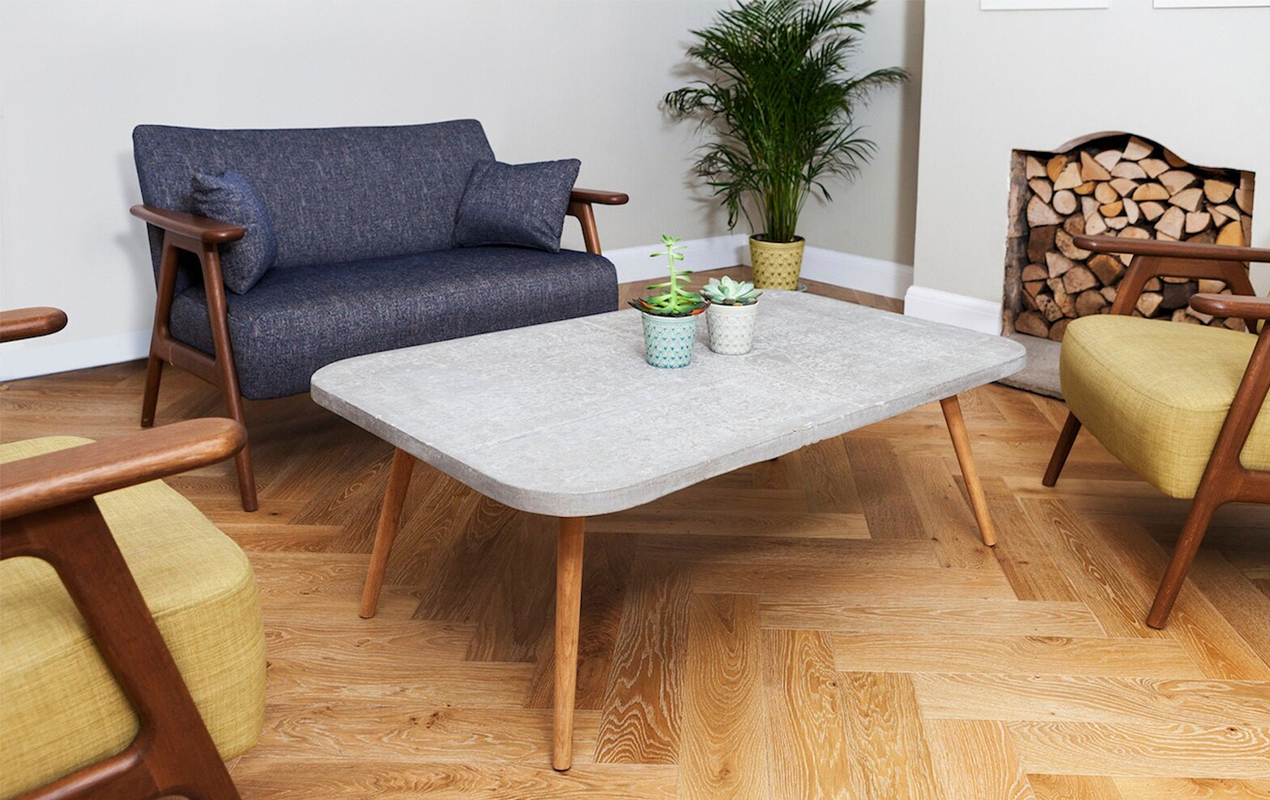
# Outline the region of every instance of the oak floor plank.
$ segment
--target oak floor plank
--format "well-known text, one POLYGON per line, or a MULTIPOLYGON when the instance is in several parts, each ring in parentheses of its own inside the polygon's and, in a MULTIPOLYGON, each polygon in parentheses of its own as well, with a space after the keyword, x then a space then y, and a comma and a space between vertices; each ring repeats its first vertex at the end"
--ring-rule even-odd
POLYGON ((1101 776, 1050 774, 1029 774, 1029 781, 1038 800, 1124 800, 1112 778, 1101 776))
POLYGON ((1012 722, 1005 723, 1026 770, 1031 772, 1102 775, 1120 777, 1152 777, 1231 778, 1257 780, 1270 779, 1270 727, 1194 725, 1185 723, 1147 724, 1060 722, 1012 722))
POLYGON ((691 575, 690 568, 668 562, 649 562, 640 565, 632 579, 631 596, 623 613, 602 707, 602 718, 596 744, 595 761, 603 763, 678 764, 682 718, 682 687, 691 575))
POLYGON ((1253 681, 1190 680, 1094 676, 1007 674, 949 674, 921 673, 912 677, 923 713, 931 718, 1107 723, 1226 725, 1270 727, 1270 684, 1253 681), (983 700, 990 696, 992 709, 984 709, 983 700))
POLYGON ((506 800, 546 797, 562 800, 593 800, 598 797, 615 800, 670 800, 675 797, 677 773, 675 767, 581 764, 564 773, 552 770, 547 764, 475 763, 419 761, 362 761, 353 770, 341 761, 316 762, 310 759, 291 760, 255 757, 248 755, 237 766, 233 775, 244 799, 306 800, 310 798, 373 797, 389 800, 412 800, 423 797, 451 800, 473 797, 506 800))
POLYGON ((708 595, 698 594, 689 599, 687 650, 682 683, 682 737, 679 762, 679 799, 684 800, 719 797, 758 800, 768 797, 768 755, 766 750, 757 601, 751 596, 708 595))
POLYGON ((1159 778, 1117 778, 1114 782, 1123 800, 1270 800, 1270 781, 1246 781, 1219 779, 1159 778))
POLYGON ((970 635, 1085 637, 1100 637, 1106 635, 1098 621, 1083 603, 1026 602, 1007 600, 913 600, 878 603, 825 603, 810 601, 760 601, 761 622, 764 628, 813 629, 864 633, 933 634, 952 633, 970 635))
POLYGON ((862 778, 863 797, 874 800, 953 800, 944 793, 936 774, 916 698, 909 676, 896 674, 850 672, 839 674, 851 747, 851 756, 855 760, 862 778))
POLYGON ((1183 648, 1174 641, 1158 639, 967 635, 942 633, 908 634, 833 632, 831 636, 837 669, 847 671, 875 671, 929 673, 982 673, 1034 675, 1199 678, 1204 676, 1183 648))
POLYGON ((775 631, 762 633, 763 687, 765 703, 771 797, 813 800, 835 800, 861 795, 863 783, 858 764, 851 759, 841 692, 830 645, 819 631, 775 631))
POLYGON ((932 751, 936 770, 946 797, 980 800, 1037 800, 1015 752, 1009 734, 1001 723, 975 719, 937 719, 926 722, 926 730, 932 751))

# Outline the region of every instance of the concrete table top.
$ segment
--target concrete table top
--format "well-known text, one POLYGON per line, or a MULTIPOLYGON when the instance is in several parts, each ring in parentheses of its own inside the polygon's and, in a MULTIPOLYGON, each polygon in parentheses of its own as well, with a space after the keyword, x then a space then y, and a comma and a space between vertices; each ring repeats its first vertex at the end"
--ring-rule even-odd
POLYGON ((664 370, 646 364, 639 312, 632 309, 366 355, 327 365, 312 377, 311 392, 317 403, 491 498, 519 510, 561 517, 593 516, 634 507, 709 478, 771 458, 1013 374, 1025 366, 1025 348, 1007 339, 802 293, 770 291, 761 299, 754 351, 744 356, 715 355, 705 345, 705 322, 701 319, 691 366, 664 370))

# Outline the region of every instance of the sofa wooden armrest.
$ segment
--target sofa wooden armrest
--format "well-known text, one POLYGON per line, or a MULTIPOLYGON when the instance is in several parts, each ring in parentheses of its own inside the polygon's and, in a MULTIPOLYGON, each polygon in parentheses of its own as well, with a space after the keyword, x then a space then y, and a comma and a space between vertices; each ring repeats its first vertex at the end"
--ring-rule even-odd
POLYGON ((609 205, 625 205, 629 200, 629 196, 624 193, 612 191, 580 188, 573 188, 570 197, 570 202, 576 202, 609 205))
POLYGON ((1227 295, 1200 293, 1190 297, 1190 306, 1197 311, 1215 316, 1226 317, 1238 317, 1247 320, 1270 320, 1270 298, 1235 295, 1227 295))
POLYGON ((0 490, 0 520, 6 520, 90 498, 96 495, 219 462, 237 453, 247 442, 246 428, 233 420, 220 418, 202 418, 142 431, 122 437, 24 459, 4 466, 4 483, 0 490))
POLYGON ((592 204, 613 205, 623 205, 629 201, 628 195, 618 192, 574 188, 571 193, 566 215, 577 217, 579 221, 582 231, 586 251, 598 255, 602 254, 597 227, 593 211, 592 204))
POLYGON ((49 307, 31 307, 0 312, 0 342, 8 342, 51 334, 61 330, 67 325, 67 315, 60 309, 49 307))
POLYGON ((139 204, 131 207, 130 214, 163 230, 207 244, 217 244, 233 242, 243 238, 245 231, 241 226, 192 214, 147 205, 139 204))

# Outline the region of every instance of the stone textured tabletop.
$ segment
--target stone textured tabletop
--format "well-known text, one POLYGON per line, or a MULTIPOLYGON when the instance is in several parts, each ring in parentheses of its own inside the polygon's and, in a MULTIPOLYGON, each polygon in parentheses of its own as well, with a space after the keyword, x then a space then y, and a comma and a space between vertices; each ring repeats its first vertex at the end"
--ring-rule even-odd
POLYGON ((754 352, 744 356, 721 356, 708 351, 702 319, 691 366, 680 369, 657 369, 645 363, 639 313, 633 309, 356 357, 324 367, 311 378, 314 401, 495 500, 520 510, 555 516, 592 516, 634 507, 719 474, 777 456, 1004 377, 1024 367, 1025 348, 1010 340, 807 294, 770 291, 761 300, 754 352))

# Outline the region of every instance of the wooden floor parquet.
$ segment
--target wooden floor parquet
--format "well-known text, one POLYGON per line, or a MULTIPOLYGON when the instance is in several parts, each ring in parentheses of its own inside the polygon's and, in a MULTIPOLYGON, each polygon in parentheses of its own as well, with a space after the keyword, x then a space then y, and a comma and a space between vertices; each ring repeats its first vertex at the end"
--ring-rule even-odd
MULTIPOLYGON (((416 797, 465 798, 825 798, 863 800, 1121 800, 1270 798, 1270 509, 1246 506, 1221 511, 1166 631, 1152 631, 1141 622, 1187 504, 1163 498, 1083 435, 1056 490, 1039 481, 1064 412, 1059 402, 993 385, 963 396, 964 413, 1001 539, 995 551, 981 546, 938 404, 709 481, 641 508, 588 521, 574 769, 565 775, 550 770, 554 521, 505 509, 422 464, 416 471, 377 618, 360 620, 357 606, 392 448, 300 397, 248 404, 261 510, 241 512, 230 463, 170 480, 246 550, 256 571, 264 607, 269 666, 267 719, 259 744, 232 767, 244 798, 416 797)), ((136 430, 144 370, 136 362, 0 385, 0 439, 69 433, 104 438, 136 430)), ((159 422, 221 412, 213 388, 169 368, 160 398, 159 422)), ((842 298, 895 309, 896 303, 838 290, 842 298)))

